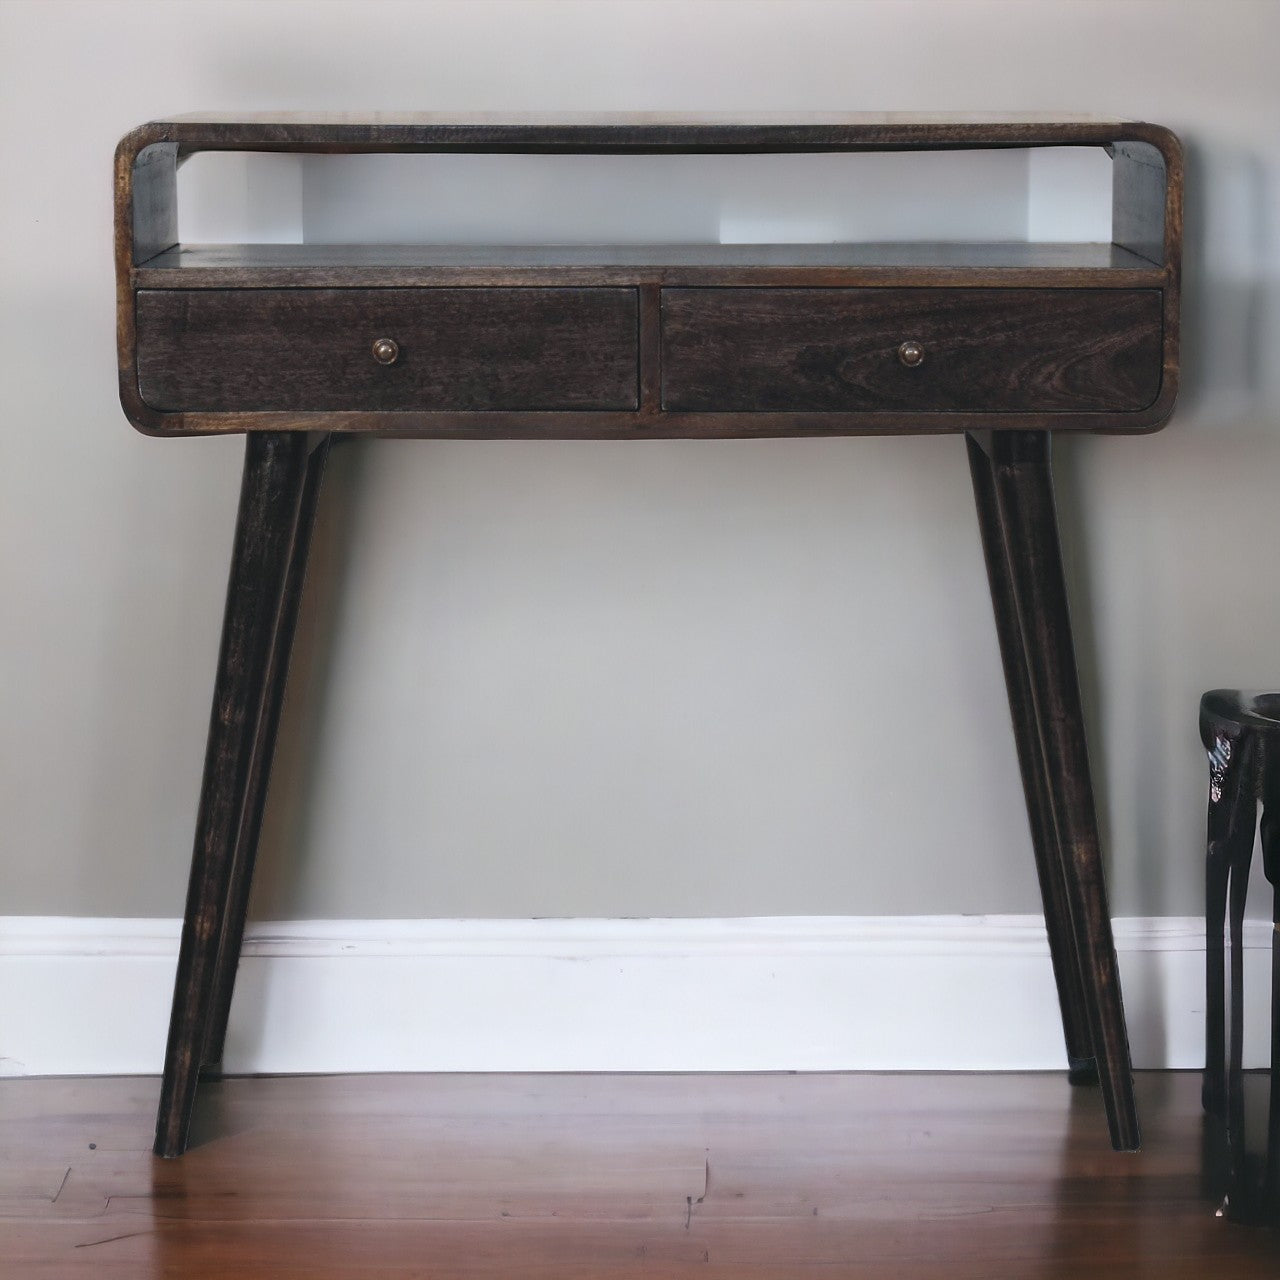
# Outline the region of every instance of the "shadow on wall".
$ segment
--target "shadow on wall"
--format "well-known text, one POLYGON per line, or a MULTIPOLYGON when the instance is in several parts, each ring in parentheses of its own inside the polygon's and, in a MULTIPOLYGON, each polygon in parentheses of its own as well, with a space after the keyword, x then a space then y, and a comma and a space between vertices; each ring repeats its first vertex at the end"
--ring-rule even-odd
MULTIPOLYGON (((1184 137, 1186 176, 1180 398, 1169 430, 1180 437, 1275 431, 1275 416, 1265 410, 1272 395, 1264 355, 1278 305, 1264 274, 1270 248, 1263 163, 1254 154, 1215 147, 1211 153, 1184 137)), ((1087 519, 1090 472, 1111 443, 1103 438, 1061 438, 1055 447, 1055 478, 1091 757, 1105 847, 1115 852, 1106 779, 1114 776, 1101 734, 1101 685, 1090 567, 1098 564, 1104 548, 1090 542, 1098 533, 1096 522, 1087 519)), ((1167 666, 1167 648, 1161 642, 1155 580, 1146 574, 1132 579, 1131 613, 1152 628, 1132 645, 1146 660, 1130 667, 1126 697, 1141 718, 1132 735, 1139 742, 1160 742, 1167 729, 1161 691, 1179 683, 1167 666)), ((1157 909, 1169 852, 1170 816, 1184 797, 1170 796, 1161 752, 1151 750, 1138 761, 1136 848, 1140 900, 1157 909)), ((1152 536, 1144 550, 1150 557, 1168 553, 1152 536)), ((1195 705, 1184 716, 1194 739, 1195 705)), ((1188 522, 1203 521, 1204 512, 1186 512, 1188 522)), ((1128 526, 1135 537, 1144 536, 1140 521, 1128 526)), ((1212 509, 1220 505, 1217 494, 1205 494, 1212 509)), ((1160 465, 1153 447, 1150 462, 1160 465)))
POLYGON ((1257 155, 1215 144, 1211 150, 1185 139, 1185 234, 1182 318, 1182 385, 1180 404, 1183 414, 1200 422, 1200 429, 1219 433, 1230 424, 1262 426, 1270 436, 1275 422, 1268 423, 1265 407, 1279 398, 1275 385, 1268 386, 1267 352, 1276 350, 1269 340, 1276 325, 1278 282, 1267 279, 1272 233, 1268 217, 1266 172, 1257 155))

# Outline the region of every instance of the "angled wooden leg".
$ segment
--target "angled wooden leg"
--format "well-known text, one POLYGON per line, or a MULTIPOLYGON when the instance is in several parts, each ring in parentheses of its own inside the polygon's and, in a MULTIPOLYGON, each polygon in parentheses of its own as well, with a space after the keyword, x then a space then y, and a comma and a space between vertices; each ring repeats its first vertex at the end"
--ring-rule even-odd
POLYGON ((990 456, 997 512, 1008 557, 1010 577, 1043 766, 1045 790, 1080 967, 1092 1052, 1096 1062, 1113 1148, 1136 1151, 1140 1143, 1130 1057, 1117 962, 1109 914, 1053 494, 1048 432, 993 432, 983 441, 990 456))
POLYGON ((1073 1083, 1096 1083, 1097 1076, 1081 974, 1081 967, 1071 923, 1070 906, 1053 824, 1046 769, 1039 739, 1027 661, 1014 597, 1010 556, 996 495, 993 462, 984 442, 969 434, 966 439, 977 512, 1021 774, 1068 1057, 1069 1077, 1073 1083))
POLYGON ((211 1005, 200 1071, 201 1079, 220 1079, 225 1039, 241 948, 273 757, 318 499, 331 439, 325 435, 311 450, 294 525, 291 550, 266 675, 266 685, 255 734, 239 829, 237 834, 214 976, 211 1005))
POLYGON ((258 433, 247 436, 244 470, 180 950, 154 1149, 160 1156, 180 1155, 187 1143, 199 1067, 211 1013, 214 982, 232 882, 233 864, 260 727, 296 528, 305 487, 311 442, 302 433, 258 433))

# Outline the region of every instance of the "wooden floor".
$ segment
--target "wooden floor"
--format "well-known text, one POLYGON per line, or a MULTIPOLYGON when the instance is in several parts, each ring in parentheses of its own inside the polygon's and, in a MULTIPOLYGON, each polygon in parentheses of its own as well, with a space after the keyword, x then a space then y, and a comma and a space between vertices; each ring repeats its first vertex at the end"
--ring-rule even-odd
POLYGON ((0 1080, 0 1276, 18 1278, 321 1280, 425 1277, 834 1277, 917 1278, 1280 1277, 1280 1230, 1234 1224, 1220 1217, 1205 1173, 1198 1075, 1149 1073, 1138 1079, 1146 1146, 1137 1157, 1109 1150, 1097 1091, 1073 1089, 1058 1075, 412 1076, 237 1079, 203 1087, 193 1149, 179 1161, 158 1161, 148 1152, 159 1083, 155 1079, 0 1080))

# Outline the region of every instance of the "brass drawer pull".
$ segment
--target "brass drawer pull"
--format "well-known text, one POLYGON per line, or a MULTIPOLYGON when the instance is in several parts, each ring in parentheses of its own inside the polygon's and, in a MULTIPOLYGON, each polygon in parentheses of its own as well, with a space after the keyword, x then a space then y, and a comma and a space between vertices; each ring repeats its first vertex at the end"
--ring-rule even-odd
POLYGON ((912 340, 902 342, 897 352, 900 363, 909 368, 914 368, 923 363, 925 356, 924 347, 919 342, 912 340))
POLYGON ((397 342, 392 338, 377 338, 372 345, 373 358, 379 363, 385 365, 392 365, 399 359, 400 349, 397 342))

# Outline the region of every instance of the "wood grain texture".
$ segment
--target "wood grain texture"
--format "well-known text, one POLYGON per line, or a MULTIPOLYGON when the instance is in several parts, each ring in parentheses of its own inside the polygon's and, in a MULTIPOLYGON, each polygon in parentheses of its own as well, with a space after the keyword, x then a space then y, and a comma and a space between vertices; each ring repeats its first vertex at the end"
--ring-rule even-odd
POLYGON ((981 440, 969 435, 966 440, 976 507, 1034 855, 1071 1077, 1078 1082, 1097 1079, 1080 953, 1073 933, 1069 891, 1054 822, 1049 777, 1036 714, 1031 669, 1026 653, 1024 632, 1018 612, 1013 565, 995 482, 989 436, 981 440))
POLYGON ((1147 409, 1159 395, 1161 375, 1161 301, 1159 291, 962 289, 666 289, 663 294, 663 406, 681 412, 874 412, 884 410, 927 413, 1112 412, 1147 409), (898 359, 898 347, 905 340, 919 341, 926 351, 923 364, 909 369, 898 359))
POLYGON ((1041 796, 1046 803, 1066 899, 1067 917, 1080 970, 1089 1035, 1113 1144, 1117 1150, 1137 1150, 1140 1141, 1127 1030, 1109 910, 1052 482, 1049 434, 993 431, 975 439, 981 453, 970 452, 971 467, 982 467, 995 505, 988 514, 1005 549, 1014 614, 1006 625, 1016 625, 1026 666, 1027 682, 1009 688, 1011 699, 1029 691, 1031 703, 1023 712, 1034 724, 1043 772, 1041 796))
POLYGON ((178 235, 176 174, 177 146, 169 142, 138 146, 131 135, 122 140, 115 150, 113 174, 114 241, 118 382, 121 403, 133 424, 145 432, 159 432, 163 420, 142 405, 137 394, 135 304, 132 274, 135 264, 175 244, 178 235))
POLYGON ((1142 1074, 1138 1080, 1149 1139, 1140 1157, 1113 1155, 1075 1092, 1054 1076, 415 1076, 228 1080, 205 1093, 194 1150, 181 1162, 157 1161, 146 1148, 155 1080, 0 1080, 0 1120, 11 1179, 0 1188, 0 1259, 22 1279, 167 1280, 343 1280, 451 1276, 562 1280, 646 1277, 838 1277, 854 1280, 1019 1280, 1269 1279, 1280 1263, 1280 1234, 1216 1219, 1219 1170, 1205 1146, 1195 1074, 1142 1074))
POLYGON ((943 287, 971 286, 978 271, 987 283, 1011 287, 1161 288, 1168 271, 1116 244, 987 242, 830 243, 826 244, 376 245, 255 244, 174 245, 134 269, 131 279, 137 288, 238 288, 435 286, 439 285, 506 286, 734 285, 851 286, 895 284, 943 287))
MULTIPOLYGON (((609 438, 712 437, 1002 430, 985 446, 1031 694, 1048 810, 1081 974, 1092 1055, 1097 1061, 1115 1145, 1138 1143, 1118 982, 1108 924, 1044 442, 1026 436, 1051 430, 1152 430, 1168 419, 1177 385, 1177 272, 1181 240, 1180 153, 1174 136, 1155 126, 1123 122, 924 119, 892 116, 722 121, 639 117, 573 120, 262 116, 235 121, 198 117, 143 125, 117 149, 116 257, 121 401, 131 421, 151 433, 271 432, 269 450, 294 456, 285 434, 311 431, 430 436, 609 438), (322 152, 486 151, 608 153, 945 149, 1049 145, 1108 146, 1122 159, 1159 157, 1166 181, 1130 180, 1117 207, 1131 243, 1081 249, 981 246, 708 248, 569 250, 282 250, 239 247, 205 254, 167 246, 163 208, 153 217, 145 167, 204 149, 322 152), (925 344, 924 365, 904 370, 894 353, 907 338, 925 344), (395 338, 401 358, 379 366, 369 350, 376 337, 395 338), (1164 229, 1158 256, 1147 241, 1155 226, 1164 229)), ((209 986, 234 878, 232 862, 263 680, 257 655, 252 673, 224 660, 219 695, 227 723, 213 725, 202 813, 173 1019, 157 1149, 181 1150, 208 1019, 209 986)), ((255 625, 258 592, 278 598, 285 544, 243 519, 226 634, 255 625)))
POLYGON ((194 114, 150 122, 133 131, 124 141, 135 151, 158 142, 175 142, 182 152, 209 149, 327 153, 452 151, 604 154, 627 153, 964 149, 1074 145, 1104 146, 1123 141, 1145 141, 1164 153, 1178 145, 1169 130, 1143 122, 1086 118, 1043 118, 878 113, 685 115, 661 113, 526 115, 511 116, 405 112, 360 114, 247 113, 243 115, 194 114))
MULTIPOLYGON (((1181 151, 1175 135, 1156 125, 1118 120, 853 114, 720 117, 637 115, 472 118, 424 113, 322 116, 289 113, 253 115, 240 119, 200 114, 145 124, 122 140, 117 152, 117 258, 120 397, 130 422, 146 433, 164 435, 265 431, 330 431, 424 437, 567 438, 720 437, 970 430, 983 424, 960 413, 947 421, 881 404, 869 412, 693 413, 656 409, 650 396, 640 408, 601 410, 579 407, 557 419, 535 404, 479 409, 277 410, 263 403, 246 409, 166 412, 148 405, 139 390, 134 293, 154 289, 457 287, 830 287, 1160 289, 1163 308, 1159 397, 1143 409, 1069 411, 1038 405, 1004 425, 1025 429, 1143 432, 1159 428, 1171 414, 1178 381, 1178 279, 1181 242, 1181 151), (611 154, 930 150, 1064 146, 1104 147, 1116 158, 1116 232, 1113 245, 674 246, 659 255, 652 246, 492 248, 237 246, 224 249, 169 248, 164 234, 137 232, 152 160, 206 150, 325 152, 485 152, 611 154), (1150 237, 1163 228, 1158 253, 1150 237)), ((646 341, 639 378, 648 393, 662 374, 646 341)))
MULTIPOLYGON (((149 409, 139 400, 128 416, 145 433, 164 437, 239 434, 258 431, 315 433, 319 432, 412 439, 564 439, 593 440, 785 438, 898 434, 939 435, 986 430, 993 421, 988 413, 942 413, 930 415, 898 410, 850 413, 835 412, 719 413, 579 411, 371 412, 266 412, 165 414, 149 409)), ((1167 421, 1173 404, 1163 389, 1151 408, 1130 414, 1033 412, 1004 415, 1002 429, 1130 435, 1158 431, 1167 421)))
POLYGON ((1139 141, 1120 142, 1109 148, 1113 162, 1112 240, 1118 245, 1163 265, 1166 275, 1163 290, 1163 395, 1176 395, 1180 373, 1181 268, 1184 208, 1184 161, 1181 145, 1171 136, 1161 146, 1139 141))
POLYGON ((313 442, 308 456, 298 507, 291 521, 291 543, 265 676, 265 683, 251 751, 251 762, 245 785, 211 990, 199 1068, 201 1079, 220 1077, 230 1009, 236 979, 278 731, 288 679, 293 642, 305 582, 314 522, 332 437, 322 435, 313 442))
POLYGON ((294 289, 278 290, 141 291, 137 300, 139 386, 143 401, 154 409, 169 411, 337 411, 634 410, 637 405, 638 302, 635 289, 294 289), (370 353, 374 340, 390 337, 400 346, 393 364, 379 364, 370 353))
MULTIPOLYGON (((155 1153, 172 1157, 185 1149, 199 1070, 202 1063, 219 971, 237 960, 243 921, 230 918, 243 912, 248 893, 247 874, 242 893, 236 893, 237 855, 249 852, 241 838, 256 779, 262 787, 270 761, 254 758, 264 745, 264 719, 279 713, 271 677, 283 678, 288 656, 277 642, 291 639, 292 619, 281 620, 312 454, 307 437, 258 433, 248 438, 199 805, 155 1136, 155 1153), (228 932, 236 941, 234 952, 226 942, 228 932)), ((274 725, 265 724, 265 746, 274 740, 274 725)))

